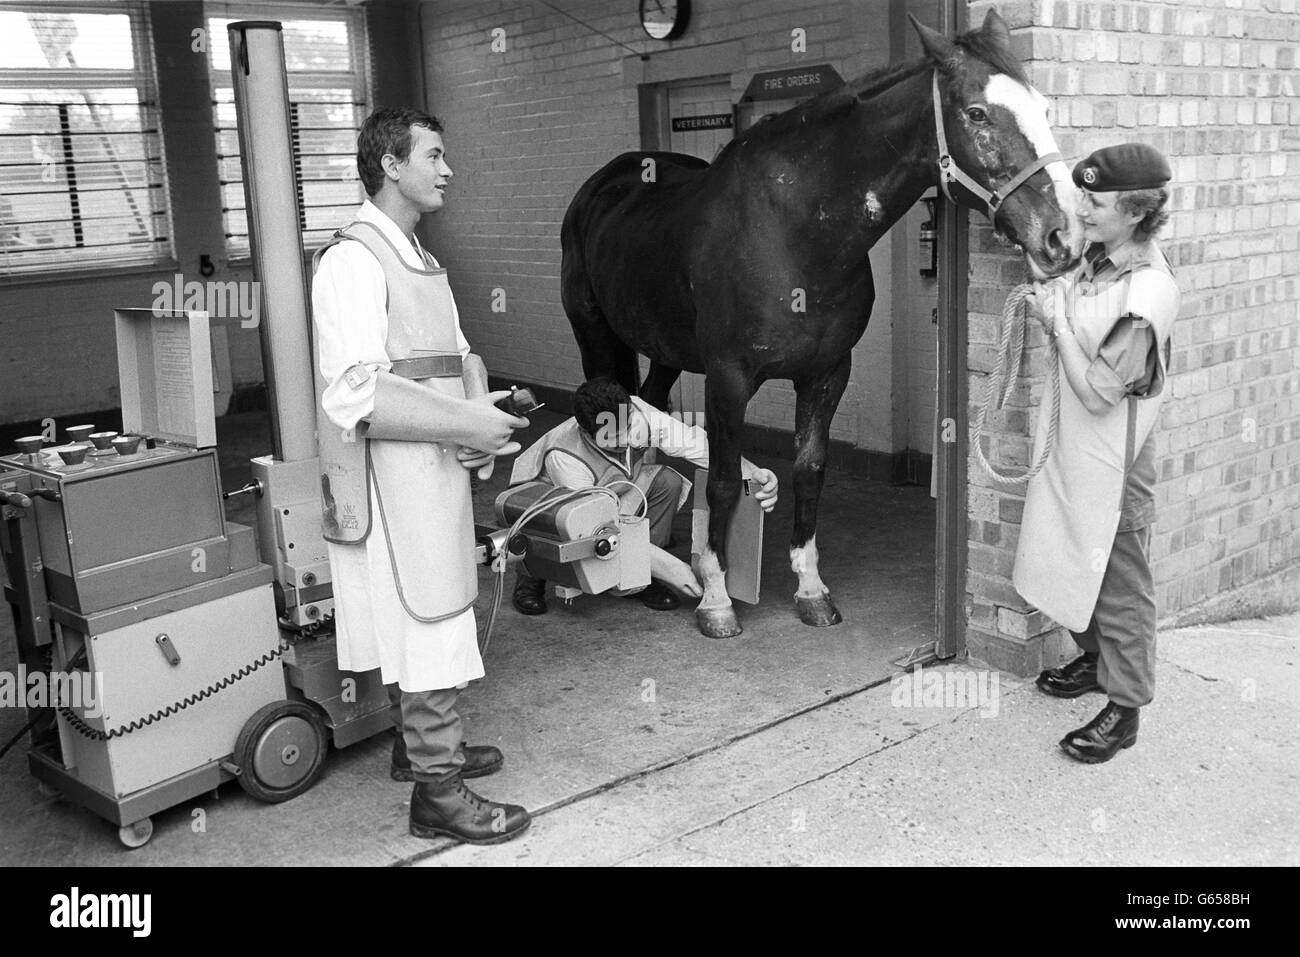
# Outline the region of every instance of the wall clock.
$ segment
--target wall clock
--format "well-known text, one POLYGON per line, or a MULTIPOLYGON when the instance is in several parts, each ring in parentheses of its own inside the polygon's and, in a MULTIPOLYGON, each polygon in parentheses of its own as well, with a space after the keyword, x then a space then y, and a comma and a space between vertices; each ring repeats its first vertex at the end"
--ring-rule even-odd
POLYGON ((672 40, 681 36, 686 30, 690 14, 690 0, 639 0, 639 13, 642 27, 651 38, 659 40, 672 40))

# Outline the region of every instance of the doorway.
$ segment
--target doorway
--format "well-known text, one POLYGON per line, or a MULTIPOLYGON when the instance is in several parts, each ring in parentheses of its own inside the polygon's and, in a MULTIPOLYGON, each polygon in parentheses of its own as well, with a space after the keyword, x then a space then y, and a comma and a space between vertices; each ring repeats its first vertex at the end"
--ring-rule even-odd
MULTIPOLYGON (((730 78, 703 78, 660 84, 657 89, 659 104, 659 149, 694 156, 709 162, 735 137, 735 110, 730 78)), ((705 415, 704 375, 683 371, 670 394, 674 411, 689 415, 695 424, 706 425, 705 415)), ((643 358, 642 375, 649 366, 643 358)))

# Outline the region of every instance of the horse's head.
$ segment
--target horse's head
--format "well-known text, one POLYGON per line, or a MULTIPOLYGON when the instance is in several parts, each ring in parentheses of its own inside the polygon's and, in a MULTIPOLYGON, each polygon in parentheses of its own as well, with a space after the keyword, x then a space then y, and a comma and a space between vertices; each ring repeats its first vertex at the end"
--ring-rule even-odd
POLYGON ((1000 16, 990 9, 981 28, 951 40, 911 18, 935 71, 935 93, 941 181, 953 199, 986 213, 998 229, 1022 247, 1031 270, 1038 279, 1061 274, 1078 263, 1082 247, 1082 232, 1075 213, 1076 191, 1048 123, 1048 102, 1029 82, 1022 65, 1011 51, 1009 31, 1000 16), (949 157, 945 168, 945 139, 949 157))

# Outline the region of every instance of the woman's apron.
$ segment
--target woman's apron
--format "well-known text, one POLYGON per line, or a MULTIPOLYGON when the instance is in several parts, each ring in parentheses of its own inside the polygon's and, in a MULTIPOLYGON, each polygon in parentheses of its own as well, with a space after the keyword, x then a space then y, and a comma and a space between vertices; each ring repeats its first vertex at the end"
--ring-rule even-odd
MULTIPOLYGON (((1076 396, 1061 365, 1057 371, 1061 378, 1059 424, 1055 448, 1040 472, 1029 481, 1013 574, 1013 584, 1025 600, 1071 631, 1084 632, 1091 621, 1119 523, 1128 469, 1156 423, 1166 391, 1141 399, 1128 396, 1101 414, 1090 413, 1076 396)), ((1134 272, 1116 279, 1101 292, 1084 295, 1078 283, 1065 298, 1071 305, 1067 314, 1075 336, 1089 360, 1094 360, 1108 332, 1128 310, 1128 292, 1134 272)), ((1047 437, 1050 415, 1040 412, 1032 461, 1036 461, 1047 437)), ((1166 380, 1165 355, 1169 329, 1156 329, 1161 381, 1166 380)))

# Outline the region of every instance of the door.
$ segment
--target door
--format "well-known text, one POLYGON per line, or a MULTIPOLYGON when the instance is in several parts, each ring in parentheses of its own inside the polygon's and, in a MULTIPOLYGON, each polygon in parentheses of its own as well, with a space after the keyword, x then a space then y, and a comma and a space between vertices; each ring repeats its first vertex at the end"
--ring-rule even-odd
MULTIPOLYGON (((665 86, 664 92, 666 103, 663 143, 668 151, 692 155, 711 162, 717 154, 734 136, 734 113, 730 80, 693 81, 665 86)), ((683 372, 672 392, 673 411, 690 414, 692 423, 704 425, 704 375, 683 372)))

